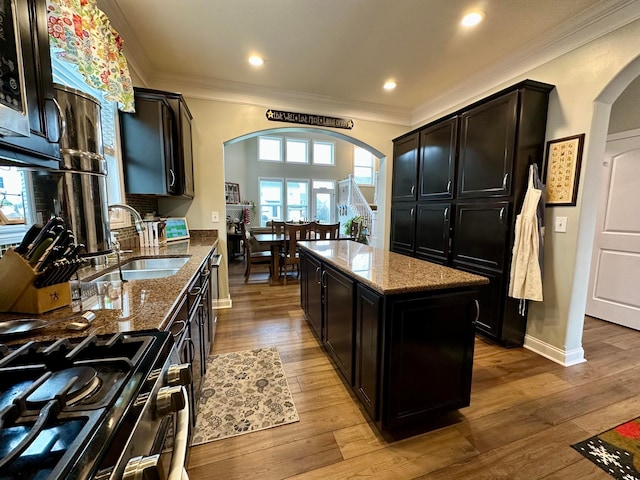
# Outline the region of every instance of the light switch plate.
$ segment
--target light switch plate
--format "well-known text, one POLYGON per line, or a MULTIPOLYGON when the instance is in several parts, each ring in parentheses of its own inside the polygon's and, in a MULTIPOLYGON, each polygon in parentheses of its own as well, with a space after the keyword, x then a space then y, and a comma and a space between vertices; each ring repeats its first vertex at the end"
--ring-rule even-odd
POLYGON ((219 212, 217 211, 212 211, 211 214, 211 222, 214 223, 218 223, 219 221, 219 212))
POLYGON ((555 229, 554 227, 555 232, 564 233, 568 232, 567 231, 567 217, 556 217, 555 220, 555 229))

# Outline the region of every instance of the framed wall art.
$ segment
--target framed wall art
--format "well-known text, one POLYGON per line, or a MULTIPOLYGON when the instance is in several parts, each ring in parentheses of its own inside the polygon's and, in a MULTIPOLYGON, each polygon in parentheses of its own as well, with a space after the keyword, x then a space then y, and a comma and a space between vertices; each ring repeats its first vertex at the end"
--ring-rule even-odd
POLYGON ((240 201, 240 197, 239 184, 235 183, 225 182, 225 199, 227 204, 239 204, 241 200, 240 201))
POLYGON ((546 206, 576 206, 578 186, 585 134, 580 134, 547 142, 545 169, 543 177, 546 188, 546 206))

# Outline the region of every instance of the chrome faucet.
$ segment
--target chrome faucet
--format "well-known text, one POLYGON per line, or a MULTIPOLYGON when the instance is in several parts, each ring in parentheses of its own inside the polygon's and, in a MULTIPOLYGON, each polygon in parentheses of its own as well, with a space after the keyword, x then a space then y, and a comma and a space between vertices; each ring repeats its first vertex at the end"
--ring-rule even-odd
POLYGON ((119 208, 128 211, 133 217, 135 222, 135 226, 138 233, 141 233, 146 230, 142 217, 138 211, 132 207, 126 204, 113 204, 108 206, 109 211, 110 210, 115 208, 119 208))

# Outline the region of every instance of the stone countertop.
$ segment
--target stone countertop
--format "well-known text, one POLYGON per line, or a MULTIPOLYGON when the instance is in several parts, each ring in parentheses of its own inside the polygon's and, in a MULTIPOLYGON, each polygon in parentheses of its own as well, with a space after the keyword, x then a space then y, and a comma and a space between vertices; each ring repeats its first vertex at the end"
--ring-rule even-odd
POLYGON ((324 240, 320 241, 299 242, 298 245, 319 257, 327 263, 351 276, 381 294, 386 295, 402 294, 481 285, 489 283, 487 278, 418 259, 380 249, 367 245, 348 240, 324 240))
POLYGON ((217 242, 216 237, 196 237, 189 240, 169 243, 159 247, 134 250, 121 256, 121 261, 150 257, 165 257, 189 255, 189 259, 176 274, 168 277, 153 279, 106 282, 100 282, 101 291, 98 295, 96 284, 87 283, 106 272, 117 270, 117 263, 97 267, 89 266, 80 270, 81 286, 86 290, 82 297, 87 297, 87 293, 94 293, 83 300, 73 301, 71 305, 38 315, 17 313, 0 313, 0 321, 22 318, 36 318, 54 321, 65 319, 89 310, 97 315, 88 329, 81 331, 69 331, 66 327, 72 320, 35 330, 30 334, 2 337, 0 343, 23 343, 27 341, 46 341, 66 337, 72 337, 150 329, 165 329, 178 301, 186 291, 194 276, 217 242))

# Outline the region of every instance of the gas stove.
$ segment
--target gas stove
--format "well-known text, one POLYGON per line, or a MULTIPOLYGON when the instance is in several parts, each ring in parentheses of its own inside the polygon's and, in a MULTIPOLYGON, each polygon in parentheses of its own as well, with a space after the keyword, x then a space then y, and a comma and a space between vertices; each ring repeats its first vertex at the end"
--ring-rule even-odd
MULTIPOLYGON (((152 467, 163 477, 165 471, 178 468, 181 473, 183 465, 172 465, 173 434, 181 428, 179 417, 184 417, 183 408, 187 408, 186 393, 183 386, 191 381, 190 365, 178 365, 171 333, 152 330, 77 338, 65 338, 50 342, 30 342, 20 345, 0 345, 0 479, 50 480, 66 479, 127 480, 152 467)), ((186 447, 182 445, 181 460, 183 464, 186 447)))

